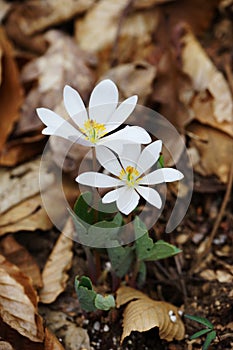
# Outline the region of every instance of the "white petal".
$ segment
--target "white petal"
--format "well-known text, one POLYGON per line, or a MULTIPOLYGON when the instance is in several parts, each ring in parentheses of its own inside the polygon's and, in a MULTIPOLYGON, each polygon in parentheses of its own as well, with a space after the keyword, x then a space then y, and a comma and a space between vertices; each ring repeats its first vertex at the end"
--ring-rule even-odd
POLYGON ((126 187, 126 186, 118 189, 118 192, 119 196, 116 203, 119 210, 121 212, 126 215, 127 215, 135 209, 139 201, 140 197, 136 191, 132 188, 126 187))
POLYGON ((119 198, 119 189, 114 189, 116 190, 113 190, 104 195, 103 199, 102 197, 102 202, 105 203, 111 203, 115 201, 119 198))
POLYGON ((107 146, 107 143, 110 142, 116 141, 124 144, 133 144, 131 143, 138 144, 146 144, 150 142, 151 138, 144 128, 143 130, 143 128, 136 126, 126 126, 126 127, 110 135, 103 137, 99 142, 107 146))
POLYGON ((95 172, 86 172, 81 174, 75 179, 75 180, 81 184, 89 186, 91 186, 99 188, 107 188, 116 186, 120 184, 122 184, 123 183, 119 180, 107 175, 95 172))
POLYGON ((113 113, 110 117, 108 121, 107 119, 106 126, 107 132, 109 132, 115 129, 121 125, 127 119, 134 109, 137 103, 138 98, 137 96, 134 96, 130 97, 121 103, 120 105, 113 113))
POLYGON ((140 156, 138 160, 137 167, 137 169, 140 173, 141 174, 151 168, 157 161, 159 157, 162 147, 162 142, 163 141, 159 140, 152 143, 145 147, 140 156))
POLYGON ((136 190, 144 199, 152 205, 160 209, 162 205, 162 201, 160 196, 158 192, 154 189, 149 187, 137 186, 136 190))
POLYGON ((143 177, 141 181, 140 180, 140 185, 142 184, 151 185, 158 184, 166 182, 171 182, 175 181, 180 180, 184 177, 182 173, 179 171, 175 169, 169 168, 163 168, 154 171, 147 175, 143 177))
POLYGON ((81 127, 82 127, 84 123, 87 119, 88 118, 86 109, 82 99, 79 94, 76 90, 67 85, 64 88, 63 94, 64 104, 67 111, 70 116, 74 121, 75 123, 81 127))
POLYGON ((103 146, 97 146, 96 149, 96 155, 98 160, 103 167, 111 173, 117 176, 119 176, 122 169, 122 168, 114 153, 107 148, 103 146))
POLYGON ((59 136, 74 142, 80 143, 84 145, 89 146, 90 144, 89 142, 87 143, 82 134, 76 129, 68 122, 54 112, 48 109, 44 108, 38 108, 37 111, 38 116, 39 116, 42 121, 47 127, 42 132, 43 134, 48 135, 52 135, 59 136))
POLYGON ((93 90, 90 97, 89 106, 89 113, 90 119, 94 119, 99 123, 105 124, 115 110, 117 106, 118 102, 118 90, 116 86, 113 81, 107 79, 100 82, 93 90))
POLYGON ((141 149, 141 145, 139 144, 126 144, 124 145, 123 145, 121 154, 119 156, 121 163, 125 169, 129 166, 136 167, 137 162, 140 155, 141 149))

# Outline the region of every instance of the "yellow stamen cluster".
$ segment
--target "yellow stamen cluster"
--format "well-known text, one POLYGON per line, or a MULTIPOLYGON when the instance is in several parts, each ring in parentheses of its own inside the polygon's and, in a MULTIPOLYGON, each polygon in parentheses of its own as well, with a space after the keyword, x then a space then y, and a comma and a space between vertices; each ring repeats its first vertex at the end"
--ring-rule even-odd
POLYGON ((126 181, 127 185, 130 187, 134 187, 136 183, 137 183, 139 179, 138 178, 139 174, 138 170, 137 170, 133 167, 132 166, 128 166, 126 169, 122 169, 119 176, 120 179, 126 181))
POLYGON ((86 136, 86 139, 95 144, 98 140, 106 134, 106 129, 104 124, 100 124, 98 123, 94 120, 88 119, 84 124, 84 128, 82 128, 80 129, 82 133, 86 136))

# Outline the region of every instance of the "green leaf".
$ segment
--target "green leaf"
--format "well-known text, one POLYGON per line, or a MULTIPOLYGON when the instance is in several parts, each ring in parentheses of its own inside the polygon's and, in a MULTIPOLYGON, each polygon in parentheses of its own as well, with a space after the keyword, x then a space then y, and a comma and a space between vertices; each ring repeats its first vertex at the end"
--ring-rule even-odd
POLYGON ((79 281, 78 276, 76 276, 75 281, 75 288, 78 298, 80 305, 82 309, 88 312, 91 312, 96 310, 95 303, 94 303, 96 296, 97 293, 93 290, 92 284, 89 278, 84 276, 79 281))
POLYGON ((195 333, 191 336, 190 335, 190 340, 198 338, 207 333, 211 331, 209 328, 204 328, 206 329, 203 329, 195 333))
POLYGON ((144 261, 141 261, 139 267, 139 269, 137 279, 137 283, 139 287, 143 285, 145 283, 146 279, 147 269, 146 265, 144 261))
POLYGON ((209 333, 208 334, 204 343, 203 346, 202 350, 207 350, 212 341, 216 338, 216 331, 213 330, 209 333))
POLYGON ((135 246, 136 244, 136 253, 139 260, 150 261, 155 261, 161 259, 167 258, 177 254, 181 252, 182 251, 178 248, 162 240, 158 240, 155 244, 151 238, 150 238, 148 233, 146 233, 146 234, 137 240, 135 246))
POLYGON ((213 324, 207 319, 203 317, 191 315, 186 314, 183 316, 189 319, 197 322, 205 326, 211 330, 214 328, 213 324))
POLYGON ((117 227, 120 227, 122 225, 123 219, 122 215, 119 213, 117 213, 114 217, 112 221, 117 227))
MULTIPOLYGON (((78 218, 78 217, 73 211, 68 208, 67 209, 68 211, 73 220, 76 230, 76 234, 78 235, 78 242, 80 239, 80 237, 85 236, 87 233, 87 227, 85 227, 85 223, 84 221, 80 221, 78 218)), ((75 240, 75 237, 74 238, 75 240)))
POLYGON ((85 287, 90 290, 94 290, 93 289, 92 283, 90 278, 85 276, 82 276, 79 283, 79 286, 81 286, 85 287))
POLYGON ((159 159, 158 160, 158 161, 160 168, 164 168, 164 159, 163 155, 160 155, 159 159))
POLYGON ((145 234, 149 232, 148 231, 146 225, 140 220, 138 216, 136 216, 134 220, 135 239, 137 240, 138 239, 145 235, 145 234))
POLYGON ((108 310, 115 307, 115 300, 113 296, 111 295, 103 296, 99 294, 97 294, 95 300, 95 307, 98 309, 107 311, 108 310))
POLYGON ((120 228, 114 221, 101 221, 89 227, 87 239, 87 242, 89 246, 100 247, 104 248, 106 246, 111 246, 111 245, 110 241, 115 240, 116 240, 118 232, 119 232, 120 228))
POLYGON ((80 222, 83 224, 87 223, 90 224, 90 225, 94 223, 94 211, 91 207, 92 199, 92 193, 90 192, 85 192, 79 196, 74 206, 74 211, 78 218, 77 218, 79 222, 80 222))
POLYGON ((133 249, 133 247, 125 246, 127 247, 118 246, 120 247, 109 248, 107 249, 109 258, 111 262, 112 267, 117 276, 121 278, 121 277, 125 276, 129 269, 131 265, 134 258, 133 249))

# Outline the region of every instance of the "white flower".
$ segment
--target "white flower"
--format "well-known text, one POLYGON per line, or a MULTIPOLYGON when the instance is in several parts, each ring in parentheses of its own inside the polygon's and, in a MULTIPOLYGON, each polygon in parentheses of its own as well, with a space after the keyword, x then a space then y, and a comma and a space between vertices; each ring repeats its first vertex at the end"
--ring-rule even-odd
POLYGON ((65 86, 63 94, 65 107, 73 122, 74 126, 52 111, 46 108, 38 108, 37 111, 39 117, 46 126, 42 133, 48 135, 56 135, 80 144, 91 147, 99 145, 105 145, 115 150, 120 145, 119 140, 123 141, 123 143, 130 143, 135 142, 145 144, 151 141, 149 134, 142 128, 137 126, 127 126, 123 129, 110 135, 106 135, 116 129, 125 121, 135 108, 137 101, 137 96, 129 97, 118 106, 118 90, 116 86, 111 80, 107 79, 100 82, 93 90, 90 97, 88 113, 78 92, 69 86, 65 86))
POLYGON ((122 154, 120 154, 118 159, 113 152, 103 146, 97 148, 97 158, 102 166, 115 177, 95 172, 88 172, 80 174, 75 180, 81 184, 101 188, 115 188, 107 193, 102 199, 103 203, 109 203, 115 201, 119 211, 127 215, 135 209, 141 196, 152 205, 158 208, 162 207, 162 201, 158 192, 147 185, 154 185, 166 182, 170 182, 180 180, 183 178, 183 174, 178 170, 170 168, 164 168, 155 170, 150 173, 144 174, 158 161, 162 146, 162 142, 159 140, 150 144, 141 151, 141 145, 124 145, 122 154))

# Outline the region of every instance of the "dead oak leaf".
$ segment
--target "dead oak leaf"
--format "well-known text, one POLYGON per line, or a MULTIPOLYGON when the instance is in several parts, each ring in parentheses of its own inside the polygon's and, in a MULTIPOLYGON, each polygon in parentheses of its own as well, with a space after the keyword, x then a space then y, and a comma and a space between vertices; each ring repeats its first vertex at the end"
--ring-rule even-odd
POLYGON ((24 67, 21 73, 21 78, 24 83, 33 83, 33 87, 27 95, 21 110, 21 115, 19 123, 19 129, 29 132, 42 129, 42 125, 35 111, 38 107, 42 106, 54 110, 62 103, 62 90, 66 84, 71 85, 74 89, 78 90, 84 101, 88 97, 93 87, 95 81, 95 77, 90 65, 95 64, 95 58, 90 56, 80 49, 73 39, 62 31, 54 30, 50 30, 45 35, 45 39, 49 42, 49 47, 44 55, 27 63, 24 67))
POLYGON ((184 325, 180 317, 178 307, 166 302, 153 300, 143 293, 132 288, 123 286, 119 288, 117 292, 116 302, 117 308, 127 303, 128 303, 123 314, 123 333, 121 339, 121 343, 133 331, 137 331, 142 332, 150 330, 150 329, 158 326, 160 338, 171 342, 174 339, 180 340, 184 338, 185 334, 185 330, 184 325))
POLYGON ((3 28, 0 27, 0 67, 0 105, 0 113, 1 117, 0 126, 0 152, 12 130, 16 122, 20 118, 19 109, 23 101, 23 93, 21 85, 19 79, 19 74, 14 58, 13 54, 13 50, 10 43, 7 38, 3 28))
POLYGON ((14 265, 9 262, 0 254, 0 315, 4 322, 24 336, 35 342, 43 342, 44 336, 43 324, 42 319, 39 315, 37 309, 37 295, 31 284, 31 280, 25 275, 14 265))
POLYGON ((226 183, 228 179, 229 174, 232 160, 233 142, 232 138, 226 134, 213 128, 197 123, 193 123, 186 129, 193 134, 193 136, 190 143, 190 147, 195 148, 198 152, 199 156, 199 160, 194 166, 194 170, 204 176, 208 176, 215 175, 219 178, 221 182, 226 183))
POLYGON ((101 62, 99 68, 101 72, 105 72, 109 67, 112 60, 117 60, 118 64, 137 60, 142 60, 147 55, 147 51, 152 44, 152 35, 159 23, 159 12, 157 8, 143 11, 135 11, 129 14, 125 15, 125 10, 129 4, 128 0, 111 1, 105 0, 101 0, 94 5, 87 13, 83 19, 77 19, 76 24, 76 31, 75 36, 80 47, 88 52, 97 54, 101 62), (122 23, 120 22, 122 17, 122 23))
POLYGON ((13 236, 9 235, 0 241, 0 253, 10 262, 18 267, 24 274, 32 279, 33 285, 36 288, 42 288, 42 280, 40 271, 39 267, 31 254, 27 250, 24 246, 20 245, 14 238, 13 236))
POLYGON ((35 159, 35 160, 25 163, 11 170, 2 168, 0 171, 0 176, 1 180, 0 187, 0 214, 5 212, 14 206, 33 196, 37 194, 42 190, 44 190, 50 185, 54 182, 54 175, 50 173, 47 169, 40 168, 40 159, 35 159), (39 174, 40 173, 41 180, 39 184, 39 174))
POLYGON ((48 0, 45 2, 31 0, 27 0, 26 3, 17 3, 14 7, 9 17, 7 25, 10 26, 17 26, 18 30, 22 33, 20 34, 26 36, 30 36, 43 30, 51 26, 53 26, 69 20, 77 15, 82 13, 86 11, 96 0, 66 0, 65 2, 62 0, 48 0))
MULTIPOLYGON (((49 257, 42 273, 43 287, 40 291, 39 295, 40 297, 40 301, 46 304, 51 303, 56 300, 57 296, 62 292, 63 292, 66 286, 66 283, 69 277, 67 272, 71 266, 72 262, 73 254, 72 250, 73 244, 73 240, 69 238, 65 235, 61 233, 49 257)), ((73 230, 73 225, 70 217, 65 225, 64 230, 70 236, 72 236, 73 230)))
MULTIPOLYGON (((191 31, 191 30, 185 27, 185 33, 181 39, 182 43, 181 57, 182 59, 182 69, 192 80, 194 88, 198 93, 208 90, 213 98, 212 105, 213 103, 213 116, 220 125, 223 122, 233 123, 233 102, 229 86, 223 75, 215 66, 191 31)), ((205 122, 211 125, 211 120, 208 121, 208 115, 205 122)), ((198 119, 198 115, 196 115, 196 119, 198 119)))
POLYGON ((118 65, 118 66, 109 70, 105 74, 101 79, 103 79, 106 77, 113 80, 117 85, 123 98, 127 98, 135 94, 139 95, 139 103, 143 105, 150 94, 151 94, 153 89, 152 86, 154 80, 156 76, 156 68, 148 63, 144 61, 140 61, 132 63, 118 65))

